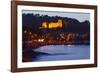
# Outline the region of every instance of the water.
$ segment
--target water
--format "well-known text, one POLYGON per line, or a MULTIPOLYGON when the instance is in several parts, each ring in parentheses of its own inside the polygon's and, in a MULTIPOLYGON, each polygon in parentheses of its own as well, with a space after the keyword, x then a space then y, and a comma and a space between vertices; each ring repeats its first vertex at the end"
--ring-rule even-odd
POLYGON ((90 46, 88 45, 46 45, 48 46, 43 46, 32 51, 34 51, 42 54, 37 54, 34 58, 33 56, 33 61, 54 61, 58 60, 56 61, 61 60, 76 60, 85 59, 89 59, 90 57, 90 46))

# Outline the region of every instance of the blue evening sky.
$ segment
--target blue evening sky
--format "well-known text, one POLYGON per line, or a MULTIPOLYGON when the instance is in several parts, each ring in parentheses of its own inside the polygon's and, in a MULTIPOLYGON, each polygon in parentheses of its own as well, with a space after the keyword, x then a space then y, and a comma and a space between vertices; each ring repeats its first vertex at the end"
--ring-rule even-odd
POLYGON ((74 18, 81 22, 85 21, 86 20, 90 21, 90 13, 86 13, 74 12, 60 12, 48 11, 44 11, 30 10, 22 10, 22 13, 28 14, 29 13, 38 14, 43 15, 54 16, 58 16, 65 17, 74 18))

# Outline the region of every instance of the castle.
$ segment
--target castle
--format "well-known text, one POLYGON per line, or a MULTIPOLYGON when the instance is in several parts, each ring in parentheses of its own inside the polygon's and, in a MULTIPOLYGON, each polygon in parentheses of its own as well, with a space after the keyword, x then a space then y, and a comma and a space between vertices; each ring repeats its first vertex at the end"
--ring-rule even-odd
POLYGON ((62 25, 62 20, 60 19, 59 18, 57 22, 53 22, 47 23, 49 22, 44 22, 42 23, 42 27, 39 28, 50 28, 48 29, 57 28, 61 28, 63 24, 62 25))

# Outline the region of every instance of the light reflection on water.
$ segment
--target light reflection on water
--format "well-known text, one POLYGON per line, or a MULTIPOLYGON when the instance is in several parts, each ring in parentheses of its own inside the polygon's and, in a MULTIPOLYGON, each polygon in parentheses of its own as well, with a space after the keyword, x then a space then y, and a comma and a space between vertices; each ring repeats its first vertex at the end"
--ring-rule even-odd
POLYGON ((63 60, 74 60, 85 59, 89 59, 90 57, 90 45, 46 45, 48 46, 43 46, 34 50, 33 51, 41 53, 42 54, 38 54, 35 59, 33 56, 33 61, 48 61, 63 60))

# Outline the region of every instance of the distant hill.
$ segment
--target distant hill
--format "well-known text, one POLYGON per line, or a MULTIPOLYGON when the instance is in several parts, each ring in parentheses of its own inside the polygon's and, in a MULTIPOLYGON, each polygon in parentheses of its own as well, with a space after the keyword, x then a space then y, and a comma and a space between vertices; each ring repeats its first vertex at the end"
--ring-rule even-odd
MULTIPOLYGON (((25 29, 31 31, 35 33, 39 33, 42 32, 39 27, 41 27, 42 23, 42 22, 46 21, 44 22, 57 22, 58 19, 61 19, 63 23, 63 25, 61 29, 58 29, 65 33, 69 32, 76 33, 81 33, 90 32, 90 22, 88 20, 82 21, 84 22, 79 22, 77 19, 65 17, 57 16, 50 16, 46 15, 32 14, 22 14, 22 18, 23 30, 25 29)), ((48 29, 44 31, 49 31, 49 29, 48 29)))

